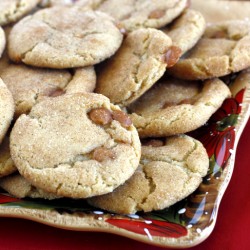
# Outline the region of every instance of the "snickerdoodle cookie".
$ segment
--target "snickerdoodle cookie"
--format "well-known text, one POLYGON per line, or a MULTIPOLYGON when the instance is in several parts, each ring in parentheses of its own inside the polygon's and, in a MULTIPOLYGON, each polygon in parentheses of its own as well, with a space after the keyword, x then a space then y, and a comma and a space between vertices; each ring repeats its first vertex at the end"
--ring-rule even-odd
POLYGON ((27 64, 40 67, 59 68, 66 68, 90 66, 100 62, 114 54, 121 44, 123 37, 119 30, 114 23, 114 19, 104 13, 90 10, 84 12, 81 8, 75 7, 69 7, 58 6, 50 8, 43 9, 27 17, 15 24, 10 33, 8 40, 8 50, 10 58, 16 62, 23 62, 27 64))
POLYGON ((213 113, 218 109, 226 98, 230 97, 231 94, 229 89, 225 83, 218 79, 208 80, 203 83, 199 82, 192 82, 170 78, 158 83, 144 95, 130 106, 129 109, 132 114, 130 116, 141 137, 155 137, 168 136, 191 131, 205 124, 213 113))
POLYGON ((186 11, 171 24, 162 30, 172 39, 173 44, 181 49, 183 55, 195 45, 204 33, 206 27, 206 23, 204 18, 200 12, 191 9, 187 9, 186 11))
POLYGON ((10 144, 11 156, 20 173, 33 185, 58 196, 62 196, 74 198, 83 198, 108 193, 131 177, 139 163, 141 147, 138 134, 129 117, 116 106, 110 103, 109 99, 101 95, 90 93, 80 93, 49 98, 36 104, 28 115, 21 115, 17 120, 12 130, 10 138, 10 144))
POLYGON ((124 1, 110 0, 97 0, 99 1, 92 0, 94 9, 107 13, 116 19, 125 30, 130 31, 140 28, 158 28, 163 27, 174 19, 180 15, 187 5, 188 0, 150 0, 152 1, 144 0, 128 0, 124 1))
POLYGON ((1 143, 8 129, 13 118, 14 112, 14 101, 11 92, 9 91, 7 87, 4 83, 0 77, 0 143, 1 143))
POLYGON ((0 146, 0 177, 6 176, 16 171, 17 170, 12 160, 10 155, 9 140, 9 136, 5 136, 5 137, 2 142, 0 146))
POLYGON ((16 21, 32 10, 40 1, 41 0, 1 0, 0 3, 0 25, 5 25, 16 21))
POLYGON ((96 84, 96 77, 94 68, 92 66, 70 70, 59 70, 35 68, 21 64, 15 64, 11 62, 6 57, 0 60, 0 76, 3 80, 12 94, 15 102, 15 119, 23 113, 27 114, 35 104, 45 97, 53 97, 64 94, 68 94, 80 92, 93 92, 96 84))
POLYGON ((128 34, 121 47, 115 55, 102 66, 98 74, 97 81, 97 87, 96 92, 100 93, 110 98, 110 101, 121 106, 126 106, 134 101, 142 95, 147 90, 163 75, 166 70, 166 67, 169 67, 176 63, 181 53, 179 48, 172 46, 172 40, 165 34, 159 30, 149 28, 147 29, 138 29, 128 34))
POLYGON ((24 197, 34 198, 53 199, 60 198, 60 197, 44 191, 41 189, 37 188, 27 181, 24 177, 17 173, 12 175, 7 176, 0 179, 0 187, 2 188, 10 194, 18 198, 26 198, 24 197))
POLYGON ((202 177, 206 175, 209 164, 209 160, 205 149, 200 142, 190 137, 183 135, 171 137, 165 139, 148 141, 142 148, 142 155, 139 166, 134 175, 126 182, 111 193, 95 197, 88 199, 90 204, 109 211, 124 214, 132 214, 141 211, 147 212, 166 208, 189 195, 198 187, 202 180, 202 177))
POLYGON ((192 80, 201 79, 205 79, 222 76, 242 70, 250 66, 250 21, 243 20, 228 21, 209 25, 208 26, 203 37, 192 50, 187 53, 180 59, 176 65, 168 70, 171 74, 179 78, 192 80))

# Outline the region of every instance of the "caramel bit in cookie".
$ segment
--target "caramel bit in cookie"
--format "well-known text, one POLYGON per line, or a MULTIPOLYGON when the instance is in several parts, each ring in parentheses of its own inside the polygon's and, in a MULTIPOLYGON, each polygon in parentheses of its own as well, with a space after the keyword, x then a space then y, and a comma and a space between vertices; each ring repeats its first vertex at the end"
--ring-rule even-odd
POLYGON ((92 109, 88 114, 90 119, 95 123, 101 125, 105 125, 111 122, 112 120, 112 115, 110 111, 108 109, 104 108, 94 108, 96 109, 92 109))
POLYGON ((55 89, 49 93, 49 97, 55 97, 60 96, 66 93, 63 89, 58 88, 56 89, 55 89))
POLYGON ((173 102, 165 102, 162 107, 162 109, 168 108, 169 107, 174 106, 177 104, 173 102))
POLYGON ((179 47, 175 46, 171 46, 167 51, 164 56, 164 60, 167 65, 167 68, 169 68, 175 65, 179 59, 182 53, 181 49, 179 47))
POLYGON ((115 110, 112 115, 113 119, 119 122, 123 127, 127 128, 131 126, 132 124, 132 122, 128 115, 123 112, 119 110, 115 110))
POLYGON ((143 143, 143 146, 149 146, 156 147, 160 147, 164 145, 163 141, 162 141, 158 139, 152 139, 143 143))
POLYGON ((223 30, 219 30, 214 34, 213 35, 211 38, 221 39, 229 37, 227 36, 227 32, 223 30))
POLYGON ((100 147, 98 148, 96 148, 93 153, 93 159, 99 162, 101 162, 105 160, 111 159, 115 159, 116 155, 115 154, 112 150, 106 148, 100 147))
POLYGON ((153 11, 149 14, 148 18, 151 19, 158 19, 164 16, 165 15, 165 11, 164 10, 160 10, 158 9, 153 11))
POLYGON ((189 98, 185 99, 182 100, 182 101, 178 103, 179 105, 184 104, 193 104, 194 100, 189 98))

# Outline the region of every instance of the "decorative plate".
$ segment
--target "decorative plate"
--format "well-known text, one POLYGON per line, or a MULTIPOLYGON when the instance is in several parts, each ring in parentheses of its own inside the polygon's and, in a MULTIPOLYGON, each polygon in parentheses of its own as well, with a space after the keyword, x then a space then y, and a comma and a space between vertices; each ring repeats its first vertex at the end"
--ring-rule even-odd
POLYGON ((218 212, 220 202, 232 175, 234 164, 236 146, 240 136, 249 117, 250 111, 250 83, 230 84, 233 97, 225 101, 222 106, 211 118, 208 123, 199 129, 189 134, 201 141, 206 148, 210 159, 210 167, 208 173, 199 187, 194 193, 187 198, 166 209, 149 213, 140 213, 124 216, 108 213, 104 211, 98 210, 90 206, 83 200, 59 199, 51 201, 39 199, 17 199, 10 196, 0 190, 0 216, 25 218, 56 227, 73 230, 84 231, 97 231, 113 233, 147 243, 164 247, 173 247, 177 248, 190 247, 198 244, 207 238, 213 230, 218 212))

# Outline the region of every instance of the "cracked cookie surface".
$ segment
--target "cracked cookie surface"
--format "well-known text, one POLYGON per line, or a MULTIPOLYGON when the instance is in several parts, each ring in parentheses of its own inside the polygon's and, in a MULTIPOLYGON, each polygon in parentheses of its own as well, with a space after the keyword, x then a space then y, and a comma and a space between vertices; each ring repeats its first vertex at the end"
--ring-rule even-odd
POLYGON ((0 187, 2 188, 10 194, 18 198, 23 198, 27 197, 32 198, 38 198, 49 199, 49 200, 53 199, 60 198, 60 197, 44 191, 41 189, 37 188, 27 181, 24 177, 19 174, 14 174, 0 179, 0 187))
POLYGON ((7 87, 4 83, 0 77, 0 143, 1 143, 8 129, 13 118, 14 112, 14 101, 11 92, 9 91, 7 87))
POLYGON ((110 15, 115 18, 119 22, 121 27, 128 31, 132 31, 139 28, 159 28, 164 26, 169 23, 180 14, 184 10, 187 5, 187 0, 155 0, 151 1, 145 0, 128 0, 124 1, 110 0, 100 0, 98 1, 93 1, 93 8, 100 11, 104 12, 110 15))
POLYGON ((161 31, 154 29, 139 29, 128 34, 121 47, 115 55, 101 67, 97 77, 97 85, 96 92, 100 93, 110 98, 111 102, 124 106, 129 104, 138 98, 158 80, 164 73, 169 62, 164 58, 167 52, 172 50, 172 43, 171 39, 161 31))
POLYGON ((95 195, 98 195, 110 192, 115 188, 126 181, 133 174, 139 163, 141 147, 137 131, 126 114, 121 111, 118 107, 110 103, 109 99, 101 95, 90 93, 81 93, 50 98, 40 102, 33 107, 29 115, 21 115, 17 120, 11 132, 10 141, 11 156, 20 173, 31 183, 35 186, 44 190, 60 196, 75 198, 84 198, 95 195))
POLYGON ((198 42, 196 46, 181 58, 175 66, 168 70, 169 73, 179 78, 192 80, 201 79, 207 79, 222 76, 242 70, 250 66, 250 22, 241 20, 240 21, 234 20, 236 21, 229 21, 208 25, 202 39, 198 42))
POLYGON ((226 98, 230 97, 231 94, 229 89, 225 83, 218 79, 208 80, 203 83, 199 82, 192 82, 170 78, 158 83, 138 100, 129 106, 129 110, 132 114, 130 116, 141 137, 155 137, 168 136, 191 131, 205 124, 210 117, 221 105, 226 98))
POLYGON ((0 59, 5 48, 6 42, 5 34, 2 28, 0 26, 0 59))
POLYGON ((111 193, 91 198, 87 201, 92 205, 113 212, 123 214, 133 214, 139 211, 149 212, 153 210, 163 209, 173 204, 189 195, 198 187, 202 180, 202 177, 206 175, 209 164, 209 160, 205 149, 199 141, 185 135, 178 135, 159 141, 163 144, 160 146, 155 146, 155 140, 151 146, 150 141, 142 147, 142 154, 139 166, 134 175, 127 181, 111 193))
POLYGON ((23 62, 27 64, 40 67, 57 68, 66 68, 90 66, 98 63, 113 55, 120 46, 123 36, 114 23, 114 19, 104 13, 89 10, 84 12, 81 8, 75 7, 63 7, 58 6, 45 9, 39 11, 34 14, 23 19, 16 24, 11 31, 8 40, 8 52, 11 59, 16 62, 23 62))
POLYGON ((9 140, 9 136, 5 136, 5 137, 2 142, 0 146, 0 177, 6 176, 9 175, 17 170, 12 160, 10 155, 9 140))
POLYGON ((22 114, 27 114, 35 104, 45 97, 53 97, 64 94, 68 94, 80 92, 93 92, 96 84, 96 77, 94 67, 92 66, 82 68, 78 68, 71 71, 67 70, 63 70, 43 69, 27 66, 23 64, 14 64, 5 56, 0 62, 0 76, 3 80, 13 96, 15 104, 15 119, 22 114))
POLYGON ((5 25, 16 21, 32 10, 40 1, 41 0, 4 0, 0 1, 0 25, 5 25))
POLYGON ((173 22, 170 26, 163 29, 161 30, 164 32, 172 39, 173 44, 181 49, 183 55, 195 45, 204 33, 206 27, 206 23, 204 18, 200 12, 191 9, 187 9, 184 13, 173 22))

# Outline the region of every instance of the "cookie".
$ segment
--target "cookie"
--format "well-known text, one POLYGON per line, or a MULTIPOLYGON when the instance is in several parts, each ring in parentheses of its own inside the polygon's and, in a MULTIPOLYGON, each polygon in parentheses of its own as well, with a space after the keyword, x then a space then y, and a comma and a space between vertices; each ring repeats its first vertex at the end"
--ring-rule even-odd
POLYGON ((90 93, 81 93, 50 98, 40 102, 33 107, 29 115, 21 115, 17 120, 11 132, 10 141, 11 156, 20 173, 33 185, 58 196, 62 196, 74 198, 84 198, 95 195, 98 195, 110 192, 115 188, 126 181, 133 174, 139 163, 141 147, 138 134, 129 117, 116 106, 110 103, 109 99, 101 95, 90 93))
POLYGON ((14 112, 14 101, 11 93, 8 89, 4 83, 0 77, 0 145, 8 129, 13 118, 14 112))
POLYGON ((5 48, 6 41, 5 36, 5 34, 2 28, 0 26, 0 59, 5 48))
POLYGON ((100 11, 107 13, 115 18, 120 23, 119 25, 127 31, 132 31, 139 28, 158 28, 163 27, 174 19, 182 13, 187 5, 188 0, 156 0, 152 1, 144 0, 133 0, 125 1, 109 0, 103 1, 94 1, 93 8, 100 11))
POLYGON ((138 29, 128 34, 121 47, 116 54, 101 67, 97 77, 97 85, 96 92, 104 95, 110 98, 111 102, 122 106, 126 106, 134 101, 142 95, 147 90, 163 75, 166 70, 166 67, 172 66, 178 59, 181 51, 176 47, 172 46, 172 42, 170 38, 161 31, 149 28, 147 29, 138 29))
POLYGON ((37 188, 27 181, 25 178, 18 174, 14 174, 0 179, 0 187, 2 188, 10 194, 15 197, 19 198, 23 198, 27 197, 32 198, 40 198, 52 200, 52 199, 61 198, 59 197, 54 195, 46 192, 41 189, 37 188))
POLYGON ((164 32, 172 39, 173 44, 181 49, 183 55, 195 45, 204 33, 206 27, 206 23, 204 18, 202 14, 199 12, 191 9, 187 9, 186 11, 171 24, 162 30, 164 32))
POLYGON ((129 107, 129 111, 132 113, 130 116, 141 137, 157 137, 168 136, 191 131, 205 124, 213 113, 222 105, 223 101, 231 95, 229 88, 219 79, 208 80, 203 83, 199 82, 192 82, 169 78, 158 83, 138 100, 129 107))
POLYGON ((98 63, 113 55, 120 46, 123 36, 114 23, 114 20, 109 16, 103 13, 90 10, 84 11, 77 7, 63 7, 58 6, 50 8, 44 9, 37 12, 33 15, 27 17, 18 22, 13 28, 10 33, 8 41, 8 50, 10 58, 16 62, 23 62, 27 64, 39 67, 58 68, 66 68, 90 66, 98 63))
POLYGON ((0 25, 5 25, 16 21, 23 17, 23 16, 31 11, 40 1, 41 0, 4 0, 0 1, 0 25))
POLYGON ((190 137, 183 135, 170 137, 165 140, 156 140, 148 141, 146 146, 142 146, 142 154, 139 167, 131 178, 111 193, 91 198, 87 200, 91 205, 113 212, 121 214, 133 214, 139 211, 149 212, 153 210, 163 209, 170 206, 184 198, 193 192, 197 188, 208 171, 209 161, 206 151, 202 144, 198 141, 190 137))
POLYGON ((9 136, 5 136, 4 140, 3 141, 0 146, 0 177, 6 176, 9 175, 17 170, 12 160, 10 155, 9 140, 9 136))
POLYGON ((192 50, 181 58, 175 66, 169 69, 169 73, 177 77, 190 80, 203 79, 207 79, 215 77, 219 77, 242 70, 250 66, 250 21, 237 20, 239 21, 228 21, 209 25, 206 29, 205 33, 203 37, 192 50))
POLYGON ((41 69, 19 64, 12 63, 6 58, 0 62, 0 76, 3 80, 12 94, 15 102, 15 119, 22 114, 27 114, 35 104, 45 97, 53 97, 64 94, 68 94, 80 92, 91 92, 94 90, 96 82, 96 75, 93 66, 82 68, 78 68, 72 71, 66 70, 41 69))

